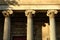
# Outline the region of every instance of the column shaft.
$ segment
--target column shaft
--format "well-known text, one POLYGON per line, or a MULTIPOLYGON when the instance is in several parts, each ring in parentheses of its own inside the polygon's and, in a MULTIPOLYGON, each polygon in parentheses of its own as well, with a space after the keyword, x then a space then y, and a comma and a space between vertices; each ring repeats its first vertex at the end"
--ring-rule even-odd
POLYGON ((49 26, 50 30, 50 40, 56 40, 56 35, 55 24, 55 19, 54 18, 56 13, 57 15, 57 10, 49 10, 47 16, 49 16, 50 28, 49 26))
POLYGON ((10 40, 10 18, 9 17, 5 17, 5 18, 4 22, 5 20, 4 25, 4 29, 3 40, 10 40))
MULTIPOLYGON (((29 17, 30 15, 27 17, 27 40, 33 40, 33 26, 32 17, 29 17)), ((31 13, 31 15, 32 15, 32 14, 31 13)))
POLYGON ((53 18, 49 18, 50 22, 50 40, 56 40, 56 35, 55 32, 56 34, 55 30, 56 32, 55 27, 55 21, 54 16, 53 18))
POLYGON ((26 9, 25 14, 27 17, 27 40, 33 40, 33 23, 32 18, 32 14, 35 14, 35 11, 33 10, 27 10, 26 9))
POLYGON ((4 18, 5 16, 4 23, 4 31, 3 36, 3 40, 10 40, 10 15, 14 12, 10 9, 4 11, 2 11, 4 18))

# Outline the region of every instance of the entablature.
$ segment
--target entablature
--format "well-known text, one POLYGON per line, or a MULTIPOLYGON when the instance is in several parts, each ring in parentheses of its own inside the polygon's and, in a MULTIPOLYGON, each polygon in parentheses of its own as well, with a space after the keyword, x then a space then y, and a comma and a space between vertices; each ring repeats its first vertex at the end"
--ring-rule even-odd
POLYGON ((11 8, 9 9, 16 10, 25 10, 29 9, 38 10, 43 10, 54 9, 60 10, 60 5, 18 5, 20 6, 14 5, 8 5, 10 6, 6 5, 0 5, 0 10, 5 10, 11 8))
POLYGON ((25 10, 29 9, 40 10, 41 10, 54 9, 58 9, 59 11, 60 7, 60 0, 31 0, 33 1, 29 0, 0 0, 0 10, 5 10, 11 8, 13 10, 25 10))

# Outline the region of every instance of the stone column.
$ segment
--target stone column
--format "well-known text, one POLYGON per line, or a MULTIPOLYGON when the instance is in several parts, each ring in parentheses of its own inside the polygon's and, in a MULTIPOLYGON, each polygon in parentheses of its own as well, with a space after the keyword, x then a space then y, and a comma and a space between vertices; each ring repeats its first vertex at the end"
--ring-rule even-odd
POLYGON ((13 10, 8 9, 10 10, 7 10, 2 12, 4 17, 5 17, 4 22, 4 31, 3 36, 3 40, 10 40, 10 14, 14 13, 11 11, 13 10))
POLYGON ((33 10, 27 10, 26 9, 25 14, 27 17, 27 40, 33 40, 33 23, 32 18, 32 14, 35 14, 35 11, 33 10))
POLYGON ((56 33, 55 30, 56 32, 55 27, 55 21, 54 16, 55 18, 54 14, 57 14, 57 10, 48 10, 47 12, 47 16, 49 16, 50 28, 49 26, 50 30, 50 40, 56 40, 56 33))

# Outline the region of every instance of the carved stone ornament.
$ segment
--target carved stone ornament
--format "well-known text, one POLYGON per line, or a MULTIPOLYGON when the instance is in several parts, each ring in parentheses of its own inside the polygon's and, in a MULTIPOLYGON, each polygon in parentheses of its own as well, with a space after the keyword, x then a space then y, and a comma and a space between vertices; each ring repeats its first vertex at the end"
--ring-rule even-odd
POLYGON ((19 5, 20 0, 3 0, 9 5, 19 5))
POLYGON ((56 10, 48 10, 47 12, 47 16, 52 17, 54 17, 54 14, 57 14, 59 12, 56 10))
POLYGON ((14 13, 13 12, 11 9, 7 9, 9 10, 2 11, 3 15, 6 17, 14 13))
POLYGON ((26 10, 25 13, 26 17, 27 16, 30 14, 28 13, 32 14, 35 14, 35 11, 33 10, 26 10))

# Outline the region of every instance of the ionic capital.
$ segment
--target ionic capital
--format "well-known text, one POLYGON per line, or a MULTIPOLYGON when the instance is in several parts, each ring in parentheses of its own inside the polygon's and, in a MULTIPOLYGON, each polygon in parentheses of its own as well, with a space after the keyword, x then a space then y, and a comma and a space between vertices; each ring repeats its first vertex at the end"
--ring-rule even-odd
POLYGON ((59 12, 56 10, 48 10, 47 12, 47 16, 52 17, 54 17, 54 14, 57 14, 59 12))
POLYGON ((2 15, 6 17, 14 13, 13 12, 11 9, 9 9, 1 12, 4 14, 2 15))
POLYGON ((30 16, 28 15, 32 16, 30 15, 35 14, 35 11, 33 10, 26 10, 25 13, 26 16, 30 16))

